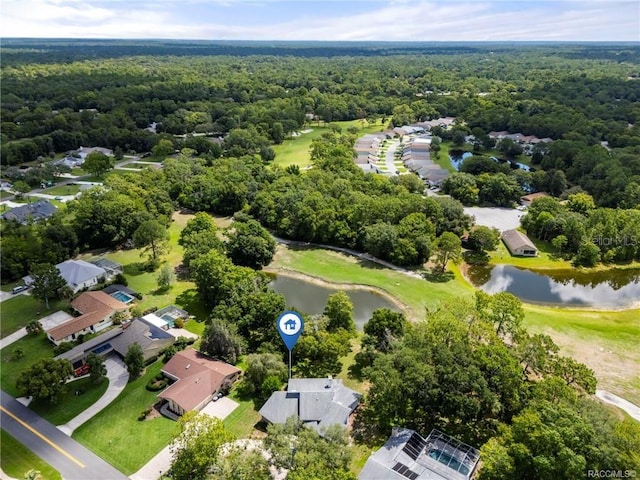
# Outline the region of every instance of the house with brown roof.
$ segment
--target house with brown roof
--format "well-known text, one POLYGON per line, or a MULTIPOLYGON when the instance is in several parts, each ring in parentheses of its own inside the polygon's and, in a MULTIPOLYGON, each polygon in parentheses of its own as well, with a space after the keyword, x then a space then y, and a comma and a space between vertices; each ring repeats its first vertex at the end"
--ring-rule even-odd
POLYGON ((527 256, 532 257, 538 255, 538 250, 531 240, 523 233, 514 229, 510 230, 504 231, 501 236, 503 242, 509 251, 513 256, 527 256))
POLYGON ((157 396, 167 401, 168 409, 179 416, 191 410, 199 410, 206 406, 222 388, 235 382, 240 375, 241 370, 227 363, 213 359, 193 349, 186 349, 175 354, 163 368, 161 373, 174 382, 157 396))
POLYGON ((521 205, 529 207, 533 202, 534 201, 541 198, 547 197, 551 196, 548 193, 544 192, 538 192, 520 197, 520 201, 521 205))
POLYGON ((95 333, 100 331, 112 325, 113 316, 118 312, 127 311, 128 305, 101 291, 83 292, 75 299, 70 304, 73 309, 77 311, 80 315, 52 328, 46 332, 49 339, 57 345, 66 341, 70 342, 76 340, 79 335, 95 333))

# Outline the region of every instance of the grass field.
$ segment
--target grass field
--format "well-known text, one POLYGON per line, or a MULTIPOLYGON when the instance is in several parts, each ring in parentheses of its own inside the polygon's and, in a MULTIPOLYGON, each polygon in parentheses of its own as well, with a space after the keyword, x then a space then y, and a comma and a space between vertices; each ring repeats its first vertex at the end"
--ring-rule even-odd
POLYGON ((41 193, 58 196, 70 195, 74 195, 80 192, 81 186, 79 185, 62 185, 58 186, 52 187, 42 191, 41 193))
POLYGON ((490 264, 507 264, 515 266, 541 270, 552 269, 572 269, 571 261, 560 258, 549 242, 544 242, 539 240, 535 240, 535 244, 539 251, 539 255, 535 257, 516 257, 511 255, 502 241, 498 242, 496 250, 489 252, 490 264))
POLYGON ((20 396, 15 386, 18 377, 23 370, 27 368, 40 359, 53 357, 53 349, 51 344, 44 333, 37 336, 27 336, 6 347, 0 351, 0 359, 1 363, 0 374, 0 385, 5 392, 15 397, 20 396), (23 356, 17 360, 15 357, 14 351, 19 348, 23 351, 23 356))
MULTIPOLYGON (((560 347, 563 352, 586 364, 595 371, 601 387, 640 405, 640 351, 637 347, 640 336, 640 310, 608 311, 583 310, 547 307, 525 304, 525 325, 533 332, 543 332, 549 334, 560 347)), ((434 308, 444 300, 471 296, 474 290, 464 279, 458 269, 454 268, 454 277, 450 281, 442 283, 419 280, 340 253, 318 249, 293 249, 280 245, 270 269, 295 271, 330 282, 366 285, 382 289, 407 306, 410 317, 415 320, 424 318, 426 308, 434 308)))
POLYGON ((73 438, 129 476, 139 469, 169 443, 176 427, 176 423, 162 416, 143 421, 137 421, 138 416, 157 401, 157 393, 146 390, 145 386, 149 380, 160 372, 163 363, 158 361, 147 368, 145 374, 127 385, 123 391, 111 404, 74 432, 73 438))
MULTIPOLYGON (((157 278, 159 270, 151 272, 145 270, 146 258, 141 257, 139 248, 129 250, 122 250, 106 253, 104 257, 123 265, 125 274, 130 288, 143 295, 143 299, 135 304, 144 310, 155 306, 161 308, 171 304, 175 304, 186 310, 200 321, 208 318, 208 311, 196 295, 195 285, 193 282, 176 280, 168 291, 159 292, 157 286, 157 278)), ((163 261, 168 263, 174 268, 182 262, 183 250, 178 244, 179 234, 186 224, 193 216, 176 213, 173 217, 173 221, 169 229, 169 253, 163 257, 163 261)), ((218 218, 216 223, 225 224, 229 222, 229 218, 218 218)), ((96 255, 85 255, 80 257, 87 260, 94 259, 96 255)))
MULTIPOLYGON (((311 165, 310 154, 310 146, 313 139, 318 138, 325 132, 330 131, 329 127, 322 122, 319 127, 315 122, 303 129, 311 129, 311 132, 301 134, 300 136, 287 138, 282 144, 273 146, 276 156, 273 164, 285 167, 294 164, 300 167, 305 167, 311 165)), ((355 120, 354 121, 334 122, 334 124, 340 126, 346 132, 347 127, 354 126, 359 128, 359 135, 376 132, 380 131, 383 127, 382 123, 369 124, 365 121, 355 120)))
POLYGON ((23 479, 28 471, 33 470, 39 471, 41 480, 61 480, 61 476, 56 470, 33 453, 4 430, 0 430, 0 465, 3 471, 10 477, 19 479, 23 479))
POLYGON ((66 305, 66 301, 50 301, 49 307, 51 308, 47 309, 44 303, 30 295, 16 295, 0 304, 0 309, 2 316, 2 321, 0 327, 0 336, 3 338, 25 326, 29 321, 41 318, 64 308, 66 305))
POLYGON ((108 386, 108 380, 104 376, 101 383, 96 385, 88 378, 82 378, 71 382, 66 386, 67 390, 65 394, 61 396, 58 402, 54 404, 44 401, 34 401, 28 406, 34 411, 42 417, 55 425, 62 425, 68 422, 97 401, 104 393, 108 386), (75 392, 79 390, 85 392, 80 395, 75 395, 75 392))

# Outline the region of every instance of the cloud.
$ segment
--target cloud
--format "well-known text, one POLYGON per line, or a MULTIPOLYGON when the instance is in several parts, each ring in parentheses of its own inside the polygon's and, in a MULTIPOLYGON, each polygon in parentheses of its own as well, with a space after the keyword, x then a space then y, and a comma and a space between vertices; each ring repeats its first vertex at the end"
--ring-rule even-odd
POLYGON ((265 0, 248 4, 239 0, 157 0, 153 2, 129 0, 4 0, 0 24, 5 37, 130 38, 237 39, 272 40, 376 40, 399 41, 542 41, 547 40, 640 41, 640 1, 564 1, 546 2, 520 1, 455 1, 443 2, 404 0, 333 2, 320 1, 296 2, 296 16, 283 21, 284 13, 295 3, 276 0, 265 0), (257 23, 246 15, 257 8, 264 12, 257 23), (336 9, 326 7, 335 3, 336 9))

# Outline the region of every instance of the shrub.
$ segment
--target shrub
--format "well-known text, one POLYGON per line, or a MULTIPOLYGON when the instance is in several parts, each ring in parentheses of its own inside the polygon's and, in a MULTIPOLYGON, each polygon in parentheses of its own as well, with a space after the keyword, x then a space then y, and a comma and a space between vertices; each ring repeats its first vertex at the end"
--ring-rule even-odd
POLYGON ((128 286, 128 281, 126 277, 123 273, 118 273, 114 278, 114 279, 113 283, 125 286, 128 286))
POLYGON ((149 391, 156 392, 161 390, 165 388, 168 384, 168 380, 166 379, 162 379, 158 380, 157 378, 154 378, 147 383, 146 388, 149 391))
POLYGON ((74 343, 72 342, 61 342, 61 343, 53 348, 53 352, 55 355, 59 355, 68 351, 74 348, 74 343))
POLYGON ((152 356, 146 360, 145 359, 144 366, 148 366, 154 363, 158 358, 158 357, 159 356, 156 355, 152 356))
POLYGON ((184 320, 180 318, 177 318, 174 323, 176 328, 183 328, 184 326, 184 320))

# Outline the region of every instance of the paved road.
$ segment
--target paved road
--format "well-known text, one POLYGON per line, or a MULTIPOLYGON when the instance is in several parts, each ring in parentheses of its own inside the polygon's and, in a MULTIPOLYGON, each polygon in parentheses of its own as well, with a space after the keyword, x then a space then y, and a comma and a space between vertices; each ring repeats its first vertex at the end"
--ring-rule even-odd
POLYGON ((385 164, 390 173, 395 174, 397 168, 394 163, 395 157, 395 153, 399 145, 399 142, 393 141, 386 152, 385 160, 385 164))
POLYGON ((0 420, 2 428, 58 471, 65 480, 128 480, 126 476, 74 440, 67 436, 50 423, 45 420, 4 392, 0 390, 0 420))
POLYGON ((623 410, 640 423, 640 407, 637 406, 628 401, 609 392, 601 390, 596 390, 596 397, 604 402, 609 404, 614 405, 623 410))

